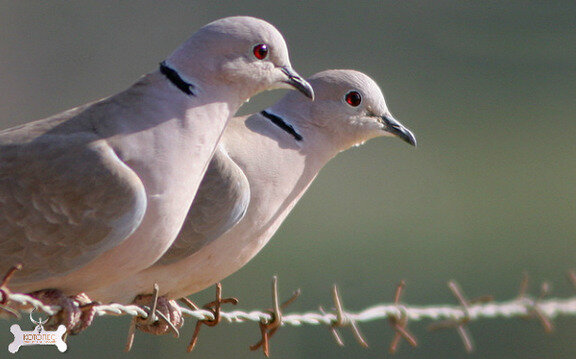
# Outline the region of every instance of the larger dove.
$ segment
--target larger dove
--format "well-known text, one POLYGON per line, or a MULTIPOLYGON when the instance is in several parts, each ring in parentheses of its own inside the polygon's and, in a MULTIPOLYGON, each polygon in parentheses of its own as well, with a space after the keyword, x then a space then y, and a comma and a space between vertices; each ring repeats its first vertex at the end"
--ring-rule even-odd
POLYGON ((227 122, 247 99, 259 92, 270 88, 293 87, 313 98, 313 89, 291 68, 286 43, 278 30, 265 21, 250 17, 229 17, 211 22, 196 32, 153 71, 123 92, 64 112, 51 117, 0 132, 0 272, 17 263, 23 263, 23 268, 10 283, 11 290, 28 292, 53 287, 67 294, 90 291, 143 270, 158 260, 174 241, 187 214, 201 180, 227 122))

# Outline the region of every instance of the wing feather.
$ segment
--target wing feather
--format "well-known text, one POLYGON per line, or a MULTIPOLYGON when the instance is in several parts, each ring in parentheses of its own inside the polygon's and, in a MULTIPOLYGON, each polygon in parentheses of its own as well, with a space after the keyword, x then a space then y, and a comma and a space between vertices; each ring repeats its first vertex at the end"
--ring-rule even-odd
POLYGON ((144 187, 137 175, 121 161, 111 147, 93 131, 91 126, 74 123, 73 111, 58 118, 50 118, 0 132, 0 272, 5 272, 12 264, 23 263, 23 269, 14 280, 21 282, 28 282, 64 274, 81 266, 105 251, 119 244, 138 227, 146 207, 146 197, 144 187))

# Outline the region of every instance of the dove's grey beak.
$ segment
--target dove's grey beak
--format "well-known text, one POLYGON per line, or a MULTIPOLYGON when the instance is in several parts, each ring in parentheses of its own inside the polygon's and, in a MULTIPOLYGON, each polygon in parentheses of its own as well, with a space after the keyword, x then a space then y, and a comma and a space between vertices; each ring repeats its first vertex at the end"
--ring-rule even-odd
POLYGON ((384 125, 384 130, 398 137, 404 141, 414 146, 417 146, 417 142, 415 137, 413 133, 396 120, 389 114, 382 116, 382 121, 384 125))
POLYGON ((290 85, 302 93, 310 99, 314 100, 314 92, 312 86, 290 67, 282 67, 281 69, 283 73, 288 77, 284 82, 290 85))

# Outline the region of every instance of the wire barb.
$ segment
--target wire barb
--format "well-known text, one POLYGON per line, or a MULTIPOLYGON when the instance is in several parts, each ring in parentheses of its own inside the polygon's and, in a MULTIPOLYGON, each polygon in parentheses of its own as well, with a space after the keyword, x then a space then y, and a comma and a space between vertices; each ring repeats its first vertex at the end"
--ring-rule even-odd
POLYGON ((570 282, 574 288, 575 290, 576 288, 576 271, 572 270, 569 270, 567 275, 570 282))
MULTIPOLYGON (((204 308, 213 313, 213 319, 198 319, 192 338, 187 348, 188 353, 192 351, 196 345, 201 327, 203 324, 210 327, 213 327, 219 324, 221 320, 221 305, 226 303, 230 303, 234 305, 238 305, 239 300, 233 297, 229 298, 222 298, 222 287, 221 283, 216 283, 216 299, 213 301, 205 305, 204 308)), ((186 304, 191 303, 193 307, 197 308, 197 306, 188 300, 188 302, 184 301, 186 304)))
MULTIPOLYGON (((338 287, 335 283, 332 288, 332 298, 334 303, 336 314, 336 319, 331 322, 330 327, 331 332, 336 341, 339 346, 343 347, 344 343, 337 329, 348 326, 351 327, 353 334, 357 341, 362 347, 367 348, 368 345, 361 332, 356 322, 344 309, 338 287)), ((319 308, 321 312, 325 313, 322 307, 319 308)))
POLYGON ((279 303, 278 284, 278 277, 274 275, 272 285, 273 309, 270 313, 272 320, 261 319, 259 323, 259 326, 261 334, 261 340, 257 343, 251 346, 250 345, 250 350, 254 351, 261 347, 265 356, 269 358, 269 341, 283 323, 282 310, 284 309, 298 298, 302 292, 298 288, 288 300, 281 304, 279 303))
MULTIPOLYGON (((452 293, 457 299, 459 301, 462 315, 457 319, 452 319, 441 322, 435 323, 429 326, 429 330, 434 330, 451 328, 455 328, 460 337, 467 352, 471 354, 474 350, 474 344, 471 335, 466 326, 471 321, 470 308, 471 302, 467 300, 460 287, 455 280, 449 280, 448 286, 452 293)), ((486 301, 485 296, 480 301, 486 301)), ((479 301, 478 299, 473 302, 479 301)))
POLYGON ((407 330, 408 318, 406 307, 401 304, 401 297, 406 286, 405 281, 401 281, 398 285, 396 289, 394 303, 398 310, 399 315, 392 315, 388 318, 390 324, 395 331, 395 335, 391 342, 389 349, 391 354, 395 354, 402 338, 406 340, 411 346, 416 347, 418 344, 414 335, 407 330))
POLYGON ((18 271, 22 269, 22 264, 18 263, 10 268, 3 278, 1 283, 0 284, 0 292, 2 296, 2 299, 0 300, 0 304, 6 304, 8 300, 8 296, 9 290, 7 293, 7 286, 13 275, 18 271))
POLYGON ((518 299, 524 301, 527 310, 529 314, 528 317, 534 317, 538 319, 542 325, 546 333, 550 333, 554 331, 554 326, 551 320, 547 314, 543 311, 541 307, 541 303, 544 298, 549 295, 551 289, 549 283, 545 282, 541 284, 540 293, 539 297, 535 299, 531 297, 527 294, 530 279, 527 273, 524 273, 522 281, 520 286, 518 299))
POLYGON ((181 309, 175 301, 171 301, 163 296, 159 296, 159 286, 155 283, 152 294, 142 295, 138 295, 134 300, 133 304, 142 309, 142 313, 132 319, 129 329, 125 351, 130 351, 132 347, 136 329, 155 335, 162 335, 172 331, 176 339, 180 337, 179 328, 183 325, 183 321, 181 309))
POLYGON ((21 318, 19 312, 5 305, 8 303, 9 299, 11 293, 7 287, 8 284, 13 275, 18 271, 22 269, 22 264, 18 263, 10 268, 3 278, 0 284, 0 310, 7 313, 17 319, 21 318))
POLYGON ((156 320, 156 315, 154 314, 156 310, 159 293, 159 287, 157 283, 155 283, 153 288, 153 292, 152 297, 153 298, 152 305, 152 310, 147 311, 146 315, 134 316, 131 321, 128 332, 127 341, 125 346, 124 351, 127 352, 131 351, 133 344, 135 336, 136 325, 138 320, 146 319, 147 320, 143 323, 147 325, 152 325, 156 320), (154 318, 154 320, 151 319, 154 318))

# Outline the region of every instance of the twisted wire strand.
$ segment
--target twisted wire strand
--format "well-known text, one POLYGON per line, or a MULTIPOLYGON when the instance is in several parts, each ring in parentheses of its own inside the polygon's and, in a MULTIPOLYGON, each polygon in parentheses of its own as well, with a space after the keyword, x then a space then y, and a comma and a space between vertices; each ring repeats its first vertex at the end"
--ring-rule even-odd
MULTIPOLYGON (((449 281, 448 286, 459 303, 455 305, 442 304, 421 306, 404 304, 401 299, 405 284, 403 280, 397 287, 393 303, 378 304, 359 311, 348 311, 344 310, 338 288, 334 284, 332 292, 334 307, 331 311, 326 311, 321 307, 316 311, 301 313, 282 313, 282 309, 300 295, 299 290, 294 293, 292 298, 282 304, 279 303, 278 295, 277 276, 273 280, 273 290, 272 297, 275 309, 271 311, 247 311, 237 310, 225 312, 220 310, 220 303, 237 303, 235 298, 221 299, 221 285, 217 283, 216 302, 212 302, 203 309, 191 309, 179 306, 183 316, 197 319, 196 329, 187 350, 193 350, 202 324, 213 326, 222 320, 232 323, 254 322, 259 323, 262 338, 260 342, 250 347, 252 351, 261 348, 266 356, 269 357, 269 339, 280 326, 324 325, 329 327, 338 345, 344 344, 337 328, 349 327, 358 343, 364 347, 368 346, 358 326, 359 323, 381 320, 387 320, 395 332, 389 348, 391 354, 397 351, 399 342, 403 339, 413 346, 418 346, 417 338, 407 329, 407 322, 428 320, 433 321, 428 329, 456 329, 467 352, 474 352, 474 343, 466 326, 470 322, 482 319, 504 319, 516 317, 534 318, 540 321, 547 333, 555 330, 551 320, 560 316, 576 316, 576 296, 565 298, 545 298, 549 293, 549 284, 543 283, 538 298, 527 294, 528 278, 525 274, 518 295, 512 300, 496 302, 486 298, 473 301, 469 301, 455 281, 449 281)), ((136 305, 125 305, 114 303, 92 307, 96 316, 129 316, 133 317, 125 350, 129 351, 133 345, 136 326, 136 317, 148 319, 150 325, 161 318, 168 324, 174 334, 178 337, 180 332, 163 314, 153 309, 136 305)), ((19 312, 41 311, 49 315, 55 315, 62 309, 58 306, 45 304, 29 295, 9 292, 4 286, 0 286, 0 314, 19 317, 19 312)), ((570 272, 570 280, 576 287, 576 272, 570 272)), ((158 288, 155 284, 154 295, 157 299, 158 288)), ((194 307, 193 303, 184 300, 187 305, 194 307)))
MULTIPOLYGON (((481 319, 523 317, 529 316, 532 310, 536 308, 547 317, 551 319, 561 316, 576 316, 576 297, 566 298, 536 299, 527 296, 511 300, 468 305, 466 309, 459 305, 440 305, 420 306, 393 304, 379 304, 356 312, 352 311, 343 312, 347 319, 359 323, 400 317, 405 314, 410 321, 434 320, 461 320, 465 318, 471 321, 481 319)), ((338 319, 335 313, 307 312, 305 313, 288 313, 282 315, 282 325, 298 326, 307 325, 333 325, 338 319)), ((53 316, 60 310, 60 306, 48 306, 36 299, 24 294, 11 293, 8 297, 9 301, 17 305, 18 310, 25 311, 37 310, 53 316)), ((94 307, 98 316, 127 316, 147 318, 148 314, 146 310, 136 305, 125 305, 114 303, 94 307)), ((231 323, 254 322, 270 322, 274 317, 269 311, 248 311, 236 310, 227 312, 221 312, 222 319, 231 323)), ((180 307, 184 315, 199 320, 214 320, 214 314, 207 310, 192 310, 184 307, 180 307)))

